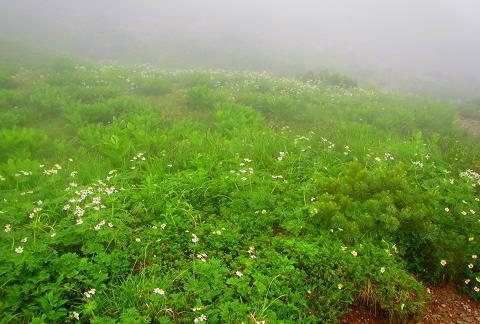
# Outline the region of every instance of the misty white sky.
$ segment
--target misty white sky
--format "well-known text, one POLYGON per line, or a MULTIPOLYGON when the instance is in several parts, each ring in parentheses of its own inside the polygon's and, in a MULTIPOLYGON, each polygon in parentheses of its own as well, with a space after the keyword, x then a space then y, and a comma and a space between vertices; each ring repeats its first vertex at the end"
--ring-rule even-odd
POLYGON ((92 58, 171 64, 203 65, 239 68, 268 69, 285 65, 304 68, 320 66, 333 62, 345 64, 399 68, 424 73, 438 73, 456 76, 479 77, 480 70, 480 1, 474 0, 265 0, 220 1, 215 0, 0 0, 0 39, 13 40, 64 50, 92 58))

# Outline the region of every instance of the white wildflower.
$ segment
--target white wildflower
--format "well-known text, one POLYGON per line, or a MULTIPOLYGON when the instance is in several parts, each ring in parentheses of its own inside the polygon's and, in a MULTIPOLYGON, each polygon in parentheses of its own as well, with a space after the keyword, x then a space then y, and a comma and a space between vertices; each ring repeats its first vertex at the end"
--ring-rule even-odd
POLYGON ((88 299, 96 293, 96 289, 92 289, 86 292, 84 292, 84 296, 88 299))
POLYGON ((202 315, 194 319, 194 323, 202 322, 207 321, 207 316, 204 315, 204 314, 200 314, 202 315))
POLYGON ((165 291, 164 290, 159 288, 155 288, 153 292, 155 293, 153 294, 156 294, 160 296, 164 296, 165 295, 165 291))
POLYGON ((200 241, 198 237, 194 234, 192 234, 192 238, 191 241, 195 244, 199 242, 200 241))

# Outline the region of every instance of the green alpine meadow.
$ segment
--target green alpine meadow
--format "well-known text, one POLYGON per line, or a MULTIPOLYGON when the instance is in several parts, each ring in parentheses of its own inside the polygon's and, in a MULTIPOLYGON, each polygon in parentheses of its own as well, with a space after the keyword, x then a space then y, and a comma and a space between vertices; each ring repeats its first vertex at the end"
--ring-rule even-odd
POLYGON ((331 72, 305 74, 287 79, 266 73, 195 69, 189 70, 165 70, 149 65, 102 64, 62 58, 47 62, 26 60, 2 61, 0 76, 0 319, 1 323, 51 323, 55 322, 112 323, 228 322, 239 323, 334 322, 358 303, 383 314, 392 321, 403 322, 419 318, 430 300, 428 285, 450 283, 475 300, 480 300, 480 140, 458 124, 459 111, 455 103, 381 90, 331 72))

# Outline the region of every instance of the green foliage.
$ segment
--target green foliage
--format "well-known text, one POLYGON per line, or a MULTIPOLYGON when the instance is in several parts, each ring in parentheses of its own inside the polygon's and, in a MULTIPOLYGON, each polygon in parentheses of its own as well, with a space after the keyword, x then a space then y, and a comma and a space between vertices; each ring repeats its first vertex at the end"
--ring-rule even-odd
POLYGON ((187 90, 186 97, 186 102, 187 106, 193 109, 200 110, 198 109, 205 110, 212 110, 215 104, 216 100, 215 94, 209 86, 203 85, 198 85, 192 87, 187 90))
POLYGON ((311 71, 297 77, 303 82, 318 83, 323 83, 332 86, 336 86, 347 89, 357 87, 358 85, 357 81, 347 76, 342 75, 326 70, 315 73, 311 71))
POLYGON ((464 116, 468 118, 479 119, 480 119, 480 100, 478 99, 476 100, 472 100, 459 104, 458 111, 464 116))
POLYGON ((36 155, 44 147, 47 142, 47 137, 41 130, 30 128, 15 128, 11 129, 0 129, 0 161, 5 161, 10 158, 30 158, 36 155))
POLYGON ((10 71, 6 69, 0 69, 0 89, 8 89, 15 88, 16 84, 15 80, 13 79, 10 71))
POLYGON ((356 302, 381 311, 393 321, 409 321, 420 315, 428 298, 422 282, 451 281, 479 301, 478 269, 480 196, 479 143, 455 126, 455 111, 449 104, 362 89, 350 80, 328 73, 305 76, 302 82, 274 78, 266 75, 219 72, 162 72, 150 67, 90 66, 63 59, 48 66, 21 68, 15 76, 15 87, 0 87, 0 216, 0 322, 73 322, 77 316, 84 322, 160 323, 200 321, 205 318, 212 322, 334 322, 356 302))
POLYGON ((150 78, 146 79, 141 79, 138 83, 135 91, 139 94, 147 96, 159 96, 164 95, 168 93, 172 90, 172 85, 166 79, 160 78, 150 78))

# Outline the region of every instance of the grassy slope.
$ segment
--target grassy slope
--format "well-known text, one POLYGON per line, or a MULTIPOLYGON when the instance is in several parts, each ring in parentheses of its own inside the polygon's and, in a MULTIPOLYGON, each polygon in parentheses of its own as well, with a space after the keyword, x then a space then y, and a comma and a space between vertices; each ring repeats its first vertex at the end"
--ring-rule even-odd
POLYGON ((79 65, 65 60, 26 68, 18 64, 5 66, 0 93, 0 203, 0 225, 12 228, 0 234, 1 256, 0 312, 2 319, 63 321, 77 311, 82 319, 98 322, 154 319, 162 323, 172 320, 190 321, 204 314, 211 321, 332 321, 357 301, 382 309, 391 317, 405 318, 420 314, 427 297, 419 278, 429 281, 451 280, 478 299, 474 289, 478 266, 472 255, 478 253, 479 174, 463 171, 479 168, 479 144, 458 128, 454 108, 440 102, 367 90, 303 84, 262 75, 221 72, 163 72, 147 67, 95 66, 79 65), (96 293, 88 298, 84 294, 95 287, 96 293), (155 287, 165 290, 163 296, 154 293, 155 287))

